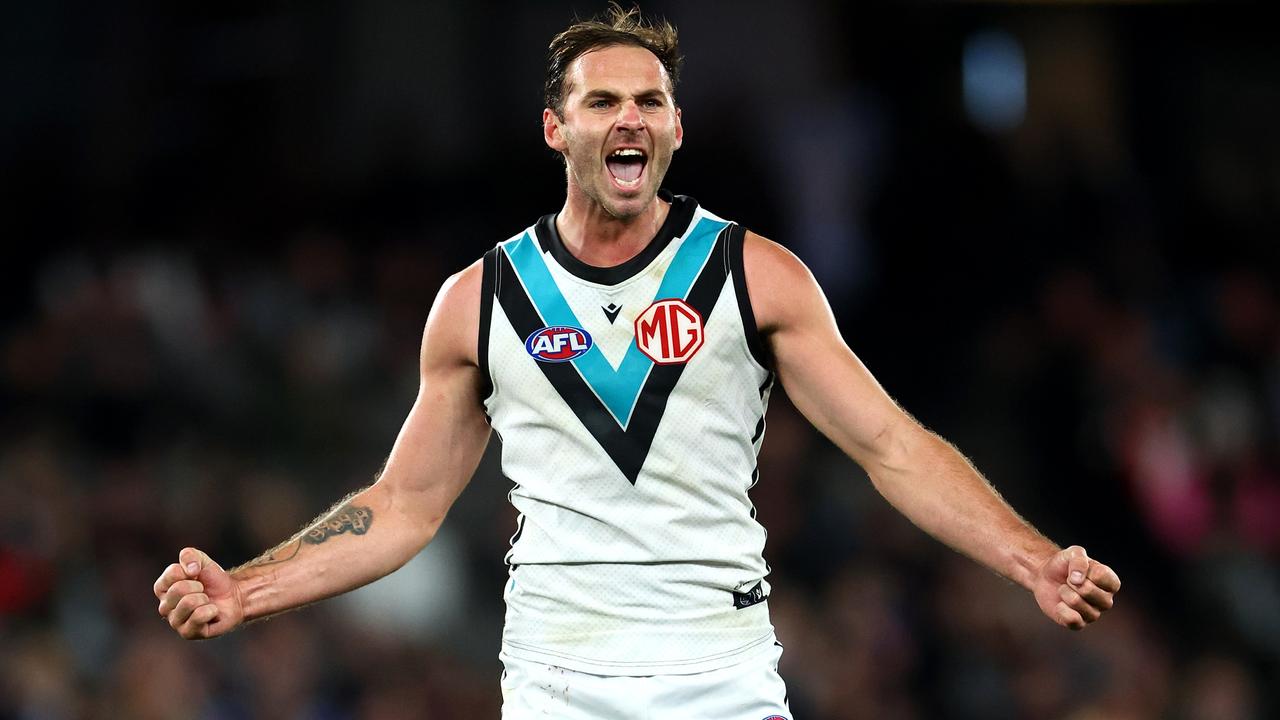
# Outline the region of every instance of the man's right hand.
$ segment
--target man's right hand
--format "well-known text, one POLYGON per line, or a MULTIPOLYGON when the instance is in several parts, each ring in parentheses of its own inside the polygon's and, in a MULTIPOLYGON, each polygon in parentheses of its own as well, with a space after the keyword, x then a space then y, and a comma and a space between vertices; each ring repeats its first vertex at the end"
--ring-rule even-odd
POLYGON ((237 583, 226 571, 202 551, 188 547, 179 552, 179 562, 169 565, 154 583, 154 592, 159 601, 158 614, 166 618, 172 628, 185 639, 206 639, 225 634, 241 624, 244 618, 242 601, 237 583))

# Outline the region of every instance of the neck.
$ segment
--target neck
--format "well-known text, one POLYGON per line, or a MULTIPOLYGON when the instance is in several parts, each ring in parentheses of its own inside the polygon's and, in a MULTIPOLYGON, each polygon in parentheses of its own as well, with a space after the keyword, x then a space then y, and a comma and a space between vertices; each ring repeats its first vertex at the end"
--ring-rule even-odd
POLYGON ((557 230, 564 245, 576 258, 589 265, 600 267, 612 267, 623 263, 639 254, 655 237, 665 221, 671 205, 656 197, 637 215, 629 217, 617 217, 576 188, 571 183, 565 204, 556 219, 557 230))

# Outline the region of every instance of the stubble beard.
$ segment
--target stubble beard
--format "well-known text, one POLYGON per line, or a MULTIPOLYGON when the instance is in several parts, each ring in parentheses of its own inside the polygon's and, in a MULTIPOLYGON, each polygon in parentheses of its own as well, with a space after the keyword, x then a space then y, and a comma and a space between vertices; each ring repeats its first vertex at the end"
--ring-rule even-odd
POLYGON ((639 216, 654 203, 658 190, 672 159, 672 153, 668 152, 664 157, 651 156, 645 170, 647 176, 644 190, 640 195, 617 202, 610 195, 611 185, 608 179, 609 171, 603 162, 593 157, 585 159, 584 163, 573 162, 568 154, 565 155, 566 171, 569 177, 583 194, 612 217, 621 221, 627 221, 639 216), (590 166, 589 176, 585 178, 576 170, 582 165, 590 166))

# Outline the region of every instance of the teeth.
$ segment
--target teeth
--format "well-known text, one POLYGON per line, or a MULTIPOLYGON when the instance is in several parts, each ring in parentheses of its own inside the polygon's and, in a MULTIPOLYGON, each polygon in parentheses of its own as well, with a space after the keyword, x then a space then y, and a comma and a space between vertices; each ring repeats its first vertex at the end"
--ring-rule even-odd
POLYGON ((643 152, 637 149, 627 148, 625 149, 620 149, 613 152, 611 156, 616 157, 630 157, 634 156, 639 157, 643 157, 643 152))
POLYGON ((620 185, 624 187, 633 187, 638 186, 642 178, 638 178, 632 181, 626 181, 619 179, 615 177, 614 180, 620 185))

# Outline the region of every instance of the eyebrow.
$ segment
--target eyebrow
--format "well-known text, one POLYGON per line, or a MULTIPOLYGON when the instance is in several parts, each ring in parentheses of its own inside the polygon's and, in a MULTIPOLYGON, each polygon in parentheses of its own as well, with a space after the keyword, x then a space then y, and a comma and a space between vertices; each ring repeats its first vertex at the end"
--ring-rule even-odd
MULTIPOLYGON (((618 93, 611 90, 603 89, 594 89, 583 94, 583 102, 598 99, 617 100, 621 97, 618 93)), ((639 92, 634 95, 638 99, 646 99, 654 97, 658 97, 665 98, 667 92, 658 88, 650 88, 639 92)))
POLYGON ((612 91, 601 89, 595 89, 584 93, 583 97, 584 101, 594 99, 608 99, 615 100, 620 97, 618 94, 612 91))

